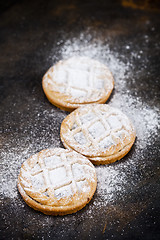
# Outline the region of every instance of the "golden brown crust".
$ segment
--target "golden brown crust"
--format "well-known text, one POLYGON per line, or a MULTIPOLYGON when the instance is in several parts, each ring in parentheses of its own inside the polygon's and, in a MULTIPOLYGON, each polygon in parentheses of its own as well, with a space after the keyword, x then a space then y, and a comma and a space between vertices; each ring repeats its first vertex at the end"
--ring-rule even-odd
POLYGON ((31 207, 36 210, 48 215, 63 215, 70 214, 76 212, 84 207, 91 199, 96 189, 97 181, 94 166, 90 164, 89 160, 78 154, 70 150, 60 149, 47 149, 42 151, 39 153, 34 155, 25 161, 22 165, 20 173, 18 179, 18 189, 25 202, 31 207), (56 182, 58 177, 63 181, 56 183, 52 182, 55 177, 52 172, 60 168, 64 168, 66 172, 66 179, 61 176, 62 172, 56 175, 56 182), (37 181, 34 177, 40 176, 41 172, 43 175, 44 186, 39 187, 33 185, 36 184, 31 182, 33 177, 35 182, 37 181), (74 169, 81 167, 80 173, 79 171, 76 177, 74 174, 73 167, 74 165, 74 169), (71 186, 71 190, 67 190, 68 192, 66 196, 62 194, 66 194, 64 187, 69 187, 67 186, 71 186), (60 191, 60 196, 56 195, 56 190, 60 191), (80 183, 83 184, 81 188, 78 187, 80 183), (53 161, 61 161, 58 163, 52 164, 55 162, 53 161), (84 170, 83 177, 81 171, 84 170), (50 162, 46 162, 48 158, 50 162))
POLYGON ((109 97, 113 89, 114 84, 114 80, 112 75, 108 68, 103 64, 95 60, 90 59, 86 57, 75 57, 67 60, 61 61, 49 69, 44 76, 42 82, 43 91, 48 99, 52 104, 63 110, 72 111, 77 108, 85 104, 94 103, 105 103, 109 97), (72 91, 81 91, 85 96, 76 96, 75 93, 72 96, 72 91), (58 74, 65 70, 68 74, 65 74, 60 78, 58 74), (102 86, 97 86, 99 80, 102 86), (78 65, 74 66, 75 62, 78 65), (95 69, 97 65, 97 70, 95 69), (75 73, 78 71, 78 74, 75 73), (82 85, 79 87, 78 85, 82 85))
MULTIPOLYGON (((60 135, 63 144, 67 149, 71 149, 76 151, 87 157, 93 163, 97 165, 102 164, 106 164, 114 162, 121 159, 123 157, 129 152, 134 142, 136 137, 134 128, 132 124, 128 118, 122 112, 107 105, 99 104, 91 104, 77 109, 67 116, 63 121, 61 125, 60 135), (94 138, 90 132, 91 127, 93 131, 93 125, 95 125, 98 123, 100 127, 104 129, 99 137, 94 138), (90 121, 83 123, 89 114, 92 115, 94 114, 94 117, 90 121), (120 124, 112 128, 111 126, 107 128, 110 118, 114 124, 120 124), (110 141, 108 148, 102 146, 105 145, 105 141, 110 141), (75 138, 77 134, 81 135, 81 139, 76 140, 75 138), (86 144, 81 143, 82 139, 82 134, 86 141, 86 144)), ((93 134, 94 134, 100 130, 95 127, 93 134)))

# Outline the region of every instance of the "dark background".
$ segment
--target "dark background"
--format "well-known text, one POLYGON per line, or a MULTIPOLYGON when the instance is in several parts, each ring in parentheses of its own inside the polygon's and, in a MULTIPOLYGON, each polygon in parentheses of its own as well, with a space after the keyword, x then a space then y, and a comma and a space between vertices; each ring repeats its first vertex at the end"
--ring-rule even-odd
POLYGON ((155 117, 145 115, 146 119, 139 124, 133 110, 143 111, 147 105, 146 112, 152 116, 152 108, 154 112, 159 108, 160 44, 160 6, 159 1, 113 0, 104 1, 100 0, 84 1, 53 1, 13 1, 0 1, 0 92, 1 148, 2 170, 1 213, 1 239, 142 239, 160 239, 159 219, 160 215, 159 164, 159 138, 156 121, 148 122, 155 117), (116 106, 115 101, 125 99, 126 93, 131 97, 120 104, 121 109, 128 112, 138 130, 136 142, 131 152, 121 162, 110 165, 107 169, 118 169, 123 172, 128 179, 123 196, 115 190, 116 198, 111 202, 99 205, 100 195, 97 191, 91 203, 82 210, 72 215, 61 217, 46 216, 31 209, 24 203, 16 188, 16 180, 22 162, 30 155, 40 150, 51 146, 58 147, 63 147, 59 137, 59 131, 61 122, 68 113, 60 110, 50 104, 47 100, 42 90, 41 81, 43 75, 51 65, 62 58, 77 54, 83 55, 83 50, 85 55, 94 57, 109 65, 115 77, 115 88, 108 103, 116 106), (145 133, 145 125, 147 133, 150 123, 153 128, 149 139, 145 139, 146 143, 145 147, 140 150, 139 146, 143 146, 142 141, 138 134, 141 130, 141 123, 145 133), (117 65, 111 64, 111 56, 118 59, 117 65), (136 98, 136 105, 132 104, 132 97, 136 98), (128 66, 122 77, 123 66, 128 66), (141 109, 138 109, 138 100, 141 104, 141 109), (132 169, 133 159, 136 167, 132 169), (122 166, 127 166, 130 170, 126 169, 122 166))

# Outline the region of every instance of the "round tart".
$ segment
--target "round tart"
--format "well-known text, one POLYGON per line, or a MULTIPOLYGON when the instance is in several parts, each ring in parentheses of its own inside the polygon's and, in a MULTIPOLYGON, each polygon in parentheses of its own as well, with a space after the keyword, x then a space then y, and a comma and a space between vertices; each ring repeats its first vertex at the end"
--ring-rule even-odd
POLYGON ((40 152, 32 156, 23 163, 21 167, 20 173, 18 179, 18 188, 20 193, 27 204, 34 209, 42 212, 49 215, 64 215, 73 213, 83 208, 91 199, 96 189, 97 181, 95 169, 91 162, 85 157, 73 151, 60 148, 54 149, 47 149, 40 152))
POLYGON ((113 89, 114 82, 112 74, 106 66, 98 61, 91 59, 87 57, 73 57, 67 60, 60 61, 49 69, 44 76, 42 82, 43 89, 49 101, 54 105, 62 109, 67 111, 71 111, 84 104, 93 103, 105 103, 109 97, 113 89))
POLYGON ((135 131, 133 126, 131 122, 126 115, 119 110, 115 108, 109 106, 105 104, 89 104, 84 106, 77 109, 68 115, 63 121, 61 125, 60 135, 63 143, 66 148, 74 150, 80 153, 85 156, 95 164, 106 164, 114 162, 120 159, 128 153, 132 146, 135 140, 135 131))

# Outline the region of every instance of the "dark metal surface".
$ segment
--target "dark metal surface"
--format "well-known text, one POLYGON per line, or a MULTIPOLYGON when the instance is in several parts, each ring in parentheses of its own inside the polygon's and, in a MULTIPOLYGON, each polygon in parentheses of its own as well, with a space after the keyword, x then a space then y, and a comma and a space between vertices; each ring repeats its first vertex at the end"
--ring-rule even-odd
POLYGON ((0 96, 1 110, 0 114, 1 124, 1 171, 2 175, 1 198, 1 228, 0 239, 146 239, 160 239, 159 219, 160 215, 159 162, 158 113, 159 104, 160 48, 160 14, 159 1, 83 1, 62 1, 2 1, 0 15, 0 27, 1 31, 0 46, 0 66, 1 92, 0 96), (41 85, 42 76, 51 65, 62 58, 66 58, 74 54, 87 55, 95 58, 109 65, 115 78, 115 88, 108 103, 122 109, 133 121, 137 129, 137 139, 131 152, 122 160, 110 166, 97 167, 98 181, 97 191, 89 205, 75 214, 62 217, 46 216, 31 209, 25 204, 16 188, 16 180, 21 164, 28 156, 48 147, 63 147, 59 135, 59 130, 61 122, 68 113, 60 110, 50 104, 44 95, 41 85), (106 174, 112 181, 107 180, 106 174))

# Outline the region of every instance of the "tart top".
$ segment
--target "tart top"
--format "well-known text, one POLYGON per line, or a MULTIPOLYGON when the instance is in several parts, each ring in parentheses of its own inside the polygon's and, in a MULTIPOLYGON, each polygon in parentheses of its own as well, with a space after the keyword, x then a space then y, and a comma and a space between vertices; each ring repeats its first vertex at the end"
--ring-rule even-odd
POLYGON ((72 57, 71 59, 65 60, 60 61, 49 69, 46 73, 43 78, 43 89, 47 96, 48 93, 50 98, 51 98, 60 105, 63 104, 67 105, 87 103, 100 101, 102 98, 104 103, 107 100, 113 88, 114 81, 111 73, 107 67, 103 64, 96 60, 91 59, 87 57, 72 57))
POLYGON ((89 104, 77 109, 68 115, 63 121, 61 125, 61 138, 65 145, 69 148, 73 149, 78 152, 86 156, 92 157, 103 156, 109 156, 115 154, 120 151, 128 145, 135 140, 135 131, 133 126, 131 122, 128 117, 119 110, 115 108, 109 106, 105 104, 89 104))
POLYGON ((70 206, 70 208, 80 205, 88 198, 93 195, 96 188, 96 176, 95 169, 91 162, 85 157, 73 151, 59 148, 54 149, 47 149, 40 152, 32 156, 23 163, 20 172, 18 180, 19 184, 23 191, 20 191, 23 197, 24 192, 24 200, 26 196, 33 200, 37 203, 41 204, 40 208, 44 206, 57 208, 66 207, 66 208, 70 206))

